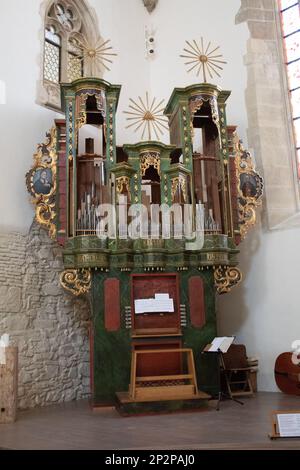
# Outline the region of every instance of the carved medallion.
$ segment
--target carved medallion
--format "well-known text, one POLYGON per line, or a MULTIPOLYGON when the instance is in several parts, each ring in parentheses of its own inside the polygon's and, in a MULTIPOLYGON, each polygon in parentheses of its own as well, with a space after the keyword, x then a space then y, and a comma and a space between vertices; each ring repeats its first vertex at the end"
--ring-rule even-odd
POLYGON ((47 139, 46 143, 38 145, 37 153, 34 156, 34 164, 32 169, 26 174, 26 182, 28 191, 33 198, 32 202, 36 207, 36 218, 37 222, 49 230, 49 234, 52 239, 55 239, 56 235, 56 227, 55 223, 56 215, 55 203, 56 189, 56 182, 57 162, 56 143, 57 139, 55 126, 47 135, 47 139))
POLYGON ((255 169, 255 165, 250 153, 244 149, 238 137, 236 136, 235 148, 236 156, 236 162, 237 182, 239 201, 239 223, 241 236, 243 240, 250 228, 256 224, 256 210, 262 203, 264 184, 263 179, 255 169))

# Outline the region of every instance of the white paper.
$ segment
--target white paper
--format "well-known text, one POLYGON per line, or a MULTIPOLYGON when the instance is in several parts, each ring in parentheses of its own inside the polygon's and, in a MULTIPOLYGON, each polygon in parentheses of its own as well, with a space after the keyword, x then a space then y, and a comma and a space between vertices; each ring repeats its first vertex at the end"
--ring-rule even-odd
POLYGON ((144 313, 148 313, 152 311, 152 305, 153 299, 137 299, 139 300, 135 300, 135 313, 138 314, 144 313))
POLYGON ((160 300, 168 300, 170 299, 169 294, 155 294, 155 299, 160 300))
POLYGON ((216 338, 212 341, 211 346, 209 349, 209 352, 216 352, 220 349, 223 339, 222 337, 218 337, 220 338, 216 338))
POLYGON ((174 301, 169 296, 169 294, 155 294, 155 298, 145 299, 139 299, 135 300, 135 314, 152 313, 170 313, 174 312, 174 301))
POLYGON ((300 413, 291 414, 293 413, 289 414, 278 414, 277 416, 279 431, 280 436, 283 437, 300 437, 300 413))
POLYGON ((209 352, 216 352, 220 351, 224 353, 226 353, 233 342, 235 338, 233 337, 217 337, 212 341, 211 346, 208 351, 209 352))
POLYGON ((225 337, 220 348, 223 353, 226 353, 230 347, 233 342, 235 338, 233 337, 225 337))

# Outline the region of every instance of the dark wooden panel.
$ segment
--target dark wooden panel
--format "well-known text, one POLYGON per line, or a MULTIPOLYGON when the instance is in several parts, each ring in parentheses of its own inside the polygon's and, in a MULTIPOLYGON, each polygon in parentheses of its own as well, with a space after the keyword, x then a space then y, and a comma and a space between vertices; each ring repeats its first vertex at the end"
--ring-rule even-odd
POLYGON ((179 295, 178 276, 175 274, 166 274, 132 275, 132 320, 134 330, 148 330, 150 334, 150 330, 164 330, 171 329, 175 332, 180 332, 180 304, 179 295), (174 300, 174 313, 157 313, 141 314, 135 315, 134 304, 134 300, 141 299, 154 298, 155 295, 161 293, 168 293, 170 297, 174 300))
POLYGON ((110 279, 106 279, 104 283, 104 303, 105 311, 104 309, 105 323, 105 327, 107 331, 118 331, 120 328, 120 281, 116 278, 112 278, 110 279))
POLYGON ((203 281, 201 277, 194 276, 189 279, 189 291, 190 311, 190 315, 192 326, 197 328, 201 328, 205 325, 206 321, 205 304, 204 289, 204 285, 203 281))
MULTIPOLYGON (((137 377, 170 375, 178 375, 182 373, 182 353, 171 352, 169 353, 153 353, 138 355, 137 364, 137 377)), ((169 341, 162 339, 154 343, 138 343, 133 346, 135 350, 180 349, 181 347, 181 340, 173 341, 169 341)))

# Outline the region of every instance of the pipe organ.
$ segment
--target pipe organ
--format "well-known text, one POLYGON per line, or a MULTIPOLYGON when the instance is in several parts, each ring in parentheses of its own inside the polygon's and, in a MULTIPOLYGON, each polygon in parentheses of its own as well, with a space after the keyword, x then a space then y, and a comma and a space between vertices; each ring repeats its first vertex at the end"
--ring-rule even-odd
POLYGON ((128 414, 138 407, 156 409, 158 402, 169 408, 176 402, 193 406, 215 393, 217 385, 217 369, 215 361, 201 354, 202 348, 217 335, 215 304, 215 295, 227 293, 242 279, 238 266, 238 246, 255 220, 255 211, 262 199, 263 183, 253 164, 250 154, 241 146, 235 126, 227 125, 226 108, 231 93, 211 84, 204 83, 174 90, 165 109, 170 131, 170 146, 156 140, 142 141, 135 144, 116 145, 116 124, 118 104, 121 87, 96 78, 84 78, 68 84, 61 84, 65 119, 56 120, 46 142, 38 146, 33 166, 26 176, 27 186, 36 206, 36 218, 62 247, 65 270, 61 275, 61 285, 74 296, 85 295, 90 299, 91 398, 94 405, 116 402, 128 414), (185 230, 189 226, 194 234, 198 231, 196 214, 200 214, 201 244, 194 236, 188 239, 185 230), (162 223, 169 208, 174 225, 169 228, 162 223), (139 236, 130 236, 130 230, 139 236))

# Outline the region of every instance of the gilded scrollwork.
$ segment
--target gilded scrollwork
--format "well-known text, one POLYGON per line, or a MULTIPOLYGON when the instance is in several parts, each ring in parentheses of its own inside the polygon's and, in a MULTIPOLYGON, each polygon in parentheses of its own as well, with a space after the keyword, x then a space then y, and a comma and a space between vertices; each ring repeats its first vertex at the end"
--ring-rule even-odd
POLYGON ((232 288, 239 284, 242 280, 242 273, 237 267, 219 266, 214 269, 214 276, 215 286, 218 294, 225 294, 230 292, 232 288))
POLYGON ((124 190, 124 186, 128 194, 130 191, 130 178, 126 176, 123 176, 121 177, 116 178, 116 190, 118 194, 122 194, 124 190))
POLYGON ((49 234, 52 239, 55 239, 56 235, 56 226, 55 222, 56 216, 56 204, 55 200, 56 196, 56 184, 57 162, 57 150, 56 152, 57 136, 56 129, 54 126, 47 135, 47 142, 38 145, 37 153, 34 156, 34 163, 32 168, 26 175, 26 182, 28 191, 32 197, 32 201, 36 208, 36 221, 49 230, 49 234))
POLYGON ((200 110, 205 102, 209 102, 210 107, 211 109, 212 119, 215 124, 220 132, 220 128, 219 115, 217 98, 214 96, 202 94, 204 95, 194 96, 190 101, 190 108, 191 118, 193 119, 196 112, 200 110))
POLYGON ((91 280, 92 278, 90 269, 67 269, 61 273, 60 278, 60 282, 63 288, 74 295, 79 296, 88 293, 91 287, 91 280))
POLYGON ((171 182, 171 192, 172 202, 174 202, 176 193, 179 188, 180 188, 183 196, 184 202, 187 202, 187 190, 186 179, 184 176, 180 175, 179 176, 172 179, 171 182))
POLYGON ((237 183, 238 191, 239 223, 241 236, 243 240, 250 228, 256 224, 256 210, 262 203, 264 187, 264 183, 263 179, 255 169, 255 165, 250 153, 243 148, 242 144, 237 135, 235 137, 235 144, 237 183))
POLYGON ((143 153, 141 156, 140 164, 141 170, 141 175, 145 177, 146 170, 150 168, 150 166, 153 166, 157 171, 160 176, 160 154, 157 152, 146 152, 148 153, 143 153))
POLYGON ((77 117, 76 122, 76 127, 77 131, 84 125, 87 123, 87 118, 86 105, 87 99, 91 96, 95 96, 97 108, 98 111, 102 113, 104 119, 106 115, 106 106, 105 95, 102 91, 89 89, 83 89, 78 93, 76 102, 78 119, 77 117))

